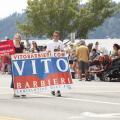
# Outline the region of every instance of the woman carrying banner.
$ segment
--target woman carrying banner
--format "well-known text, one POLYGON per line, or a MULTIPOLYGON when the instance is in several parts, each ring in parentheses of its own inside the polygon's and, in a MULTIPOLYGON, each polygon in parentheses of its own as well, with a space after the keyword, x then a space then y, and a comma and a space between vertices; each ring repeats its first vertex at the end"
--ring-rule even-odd
MULTIPOLYGON (((21 35, 18 33, 16 33, 13 39, 13 41, 15 49, 15 54, 22 53, 23 53, 24 48, 22 44, 21 43, 21 35)), ((14 86, 13 77, 12 78, 11 88, 15 89, 14 88, 14 86)), ((15 95, 15 91, 14 93, 14 97, 19 97, 21 96, 16 94, 15 95)), ((20 95, 23 97, 27 96, 25 95, 20 95)))
MULTIPOLYGON (((52 41, 48 43, 47 48, 47 50, 49 53, 50 51, 53 56, 54 52, 61 52, 59 51, 63 52, 64 50, 64 44, 63 44, 61 40, 60 42, 60 32, 59 31, 55 31, 53 34, 52 39, 52 41)), ((52 95, 56 95, 57 97, 61 97, 61 94, 60 90, 56 91, 57 92, 53 91, 51 93, 52 95)))

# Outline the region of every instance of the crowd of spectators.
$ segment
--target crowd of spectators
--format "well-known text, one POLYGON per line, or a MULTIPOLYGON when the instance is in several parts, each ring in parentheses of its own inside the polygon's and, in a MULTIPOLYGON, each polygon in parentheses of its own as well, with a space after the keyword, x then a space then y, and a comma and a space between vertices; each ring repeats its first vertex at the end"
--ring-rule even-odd
MULTIPOLYGON (((104 69, 105 65, 104 67, 103 62, 107 59, 109 60, 107 61, 112 61, 113 59, 120 58, 120 45, 116 44, 117 43, 113 44, 113 50, 112 52, 108 52, 108 50, 104 49, 106 48, 102 49, 98 41, 95 44, 91 43, 87 44, 86 45, 85 40, 81 40, 77 43, 72 43, 70 42, 66 44, 64 44, 64 52, 65 52, 67 57, 68 57, 70 69, 71 73, 73 78, 78 78, 79 80, 83 80, 81 79, 85 78, 85 80, 89 80, 89 76, 91 71, 98 71, 102 69, 104 69), (96 63, 96 67, 95 65, 96 63), (99 68, 98 66, 99 64, 99 68)), ((46 51, 47 53, 47 45, 45 46, 41 46, 37 44, 35 40, 33 41, 32 41, 31 45, 27 46, 20 40, 22 39, 20 34, 17 33, 14 37, 13 40, 15 49, 15 53, 30 53, 28 52, 34 53, 46 51)), ((0 56, 0 66, 2 74, 9 73, 11 72, 11 60, 9 55, 4 55, 0 56)))

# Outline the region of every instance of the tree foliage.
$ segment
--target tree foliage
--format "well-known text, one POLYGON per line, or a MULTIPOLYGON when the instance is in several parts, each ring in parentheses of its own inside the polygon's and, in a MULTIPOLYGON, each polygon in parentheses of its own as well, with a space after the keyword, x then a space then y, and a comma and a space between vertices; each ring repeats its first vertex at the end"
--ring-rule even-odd
POLYGON ((82 38, 87 38, 88 32, 94 30, 94 28, 100 26, 105 20, 107 18, 113 15, 113 14, 116 10, 115 7, 116 9, 116 4, 114 3, 110 0, 89 0, 89 2, 87 2, 87 4, 83 7, 85 8, 83 14, 81 14, 82 19, 80 21, 78 32, 78 37, 80 36, 82 38))
POLYGON ((27 18, 26 22, 19 26, 20 29, 23 33, 31 35, 45 35, 45 34, 49 36, 54 32, 52 31, 58 30, 60 31, 63 38, 65 38, 69 33, 78 31, 77 32, 77 37, 86 38, 89 31, 98 26, 102 24, 106 18, 111 16, 115 11, 115 8, 116 4, 115 4, 110 0, 88 0, 88 2, 83 5, 80 4, 82 0, 28 0, 28 6, 26 10, 27 18))

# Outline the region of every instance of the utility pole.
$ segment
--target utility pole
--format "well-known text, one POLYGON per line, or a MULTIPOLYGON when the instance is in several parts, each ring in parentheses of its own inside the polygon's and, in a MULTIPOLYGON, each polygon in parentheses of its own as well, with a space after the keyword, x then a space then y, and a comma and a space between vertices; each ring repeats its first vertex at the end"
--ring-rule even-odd
POLYGON ((75 41, 75 32, 72 32, 70 35, 70 39, 73 44, 75 41))

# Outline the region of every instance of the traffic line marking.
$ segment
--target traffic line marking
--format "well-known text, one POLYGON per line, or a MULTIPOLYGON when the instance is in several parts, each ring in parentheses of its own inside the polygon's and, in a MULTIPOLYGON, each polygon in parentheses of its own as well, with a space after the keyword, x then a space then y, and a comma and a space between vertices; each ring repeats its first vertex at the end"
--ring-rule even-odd
MULTIPOLYGON (((76 101, 84 102, 93 103, 103 104, 114 105, 120 105, 120 103, 115 102, 103 101, 96 100, 92 100, 88 99, 90 100, 78 98, 72 98, 68 97, 70 98, 60 97, 59 98, 57 97, 46 95, 34 94, 30 94, 32 95, 40 97, 46 97, 51 98, 62 99, 76 101)), ((2 95, 6 94, 10 94, 10 95, 14 93, 10 92, 12 93, 8 92, 4 92, 6 93, 0 93, 2 95)))
POLYGON ((95 91, 96 90, 91 91, 79 90, 76 91, 77 90, 75 90, 71 92, 80 93, 120 93, 120 91, 101 91, 103 90, 95 91))
POLYGON ((83 99, 75 98, 70 98, 58 97, 60 98, 56 97, 45 95, 31 94, 36 96, 43 97, 41 96, 50 98, 53 97, 51 98, 62 99, 66 100, 79 101, 84 102, 95 103, 102 104, 115 105, 120 105, 120 103, 116 103, 104 101, 90 100, 83 99))
POLYGON ((120 105, 120 103, 116 103, 104 101, 91 100, 82 99, 74 98, 62 98, 64 99, 76 101, 86 102, 93 103, 103 104, 116 105, 120 105))
POLYGON ((81 114, 77 116, 72 116, 68 118, 70 119, 74 119, 87 118, 120 118, 120 113, 109 113, 107 114, 103 113, 105 114, 100 114, 89 112, 85 112, 81 113, 81 114))

